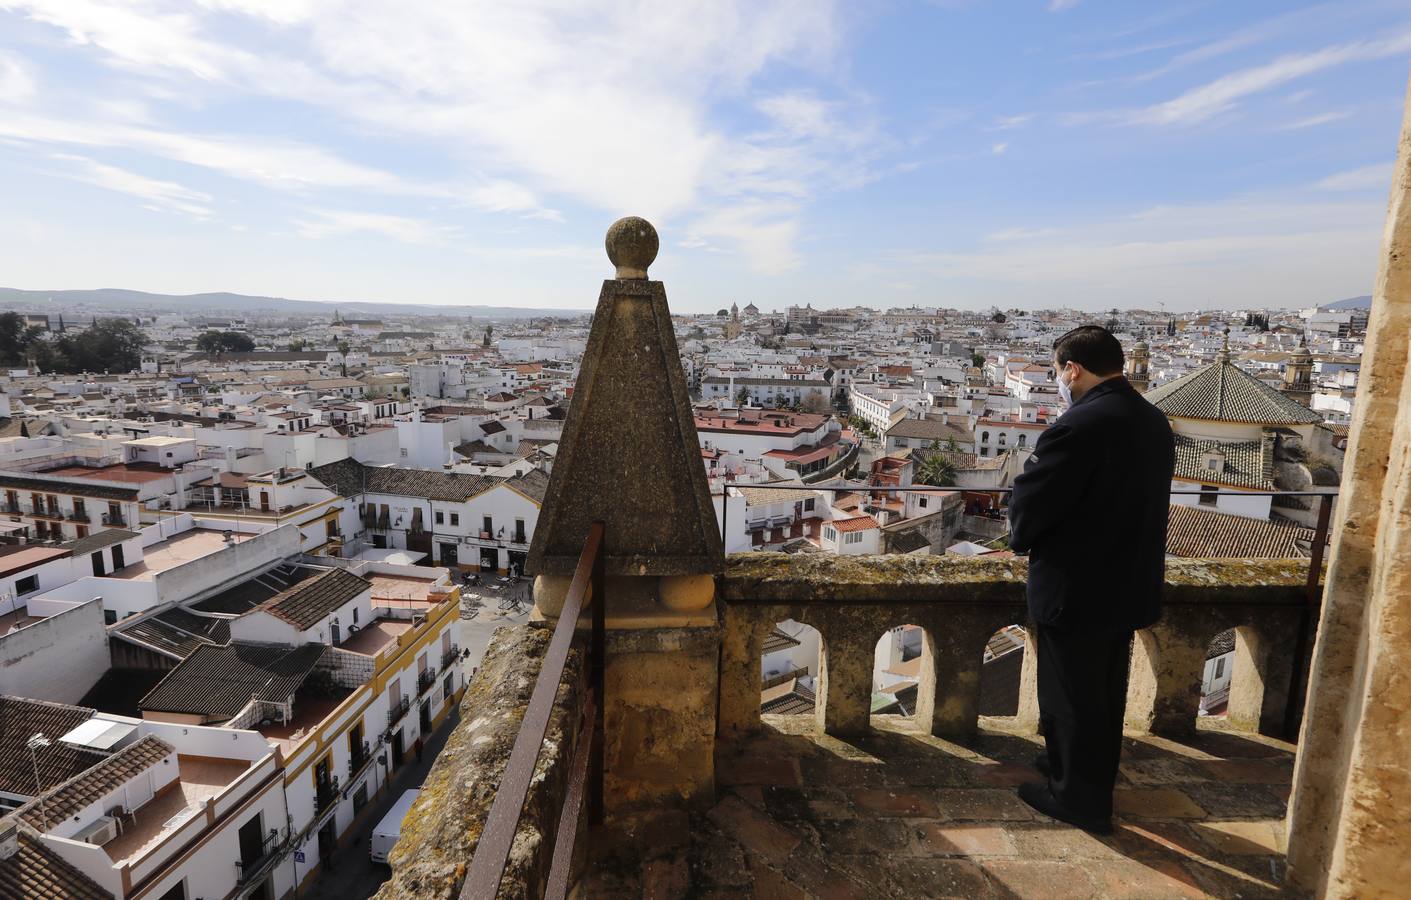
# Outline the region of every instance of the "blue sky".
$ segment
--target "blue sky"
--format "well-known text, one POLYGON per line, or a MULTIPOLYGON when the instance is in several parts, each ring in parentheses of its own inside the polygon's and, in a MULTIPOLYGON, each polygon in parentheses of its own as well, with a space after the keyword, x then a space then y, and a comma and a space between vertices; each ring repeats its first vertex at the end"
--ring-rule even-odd
POLYGON ((220 290, 309 298, 587 308, 609 270, 600 241, 607 224, 624 213, 651 217, 664 243, 652 275, 666 281, 674 309, 695 312, 751 300, 767 310, 791 304, 1082 307, 1296 306, 1370 292, 1411 58, 1411 4, 1400 2, 1108 2, 1065 0, 829 3, 825 0, 438 4, 312 0, 0 0, 0 284, 25 288, 123 287, 174 293, 220 290))

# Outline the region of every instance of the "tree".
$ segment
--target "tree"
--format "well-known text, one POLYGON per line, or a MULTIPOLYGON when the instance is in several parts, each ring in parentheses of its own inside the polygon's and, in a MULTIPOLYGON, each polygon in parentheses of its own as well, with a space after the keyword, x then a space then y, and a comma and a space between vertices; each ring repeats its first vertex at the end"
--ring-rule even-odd
POLYGON ((955 469, 953 463, 942 453, 932 453, 921 460, 916 469, 914 480, 919 483, 931 486, 946 487, 955 485, 955 469))
POLYGON ((300 352, 304 350, 308 347, 308 342, 302 338, 297 338, 290 341, 288 345, 289 352, 300 352))
POLYGON ((985 357, 977 353, 972 352, 971 359, 972 366, 976 368, 982 368, 985 362, 985 357))
POLYGON ((347 356, 350 351, 350 344, 346 341, 339 341, 337 344, 337 349, 340 356, 340 361, 341 373, 343 377, 347 378, 347 356))
POLYGON ((998 324, 1004 324, 1007 320, 1007 316, 1002 312, 997 311, 991 316, 991 321, 998 324))
POLYGON ((821 392, 814 391, 805 396, 800 405, 800 411, 816 414, 822 414, 828 412, 828 403, 821 392))
POLYGON ((127 319, 108 319, 99 321, 95 319, 95 323, 81 332, 65 334, 52 343, 36 342, 30 348, 32 356, 41 368, 66 374, 88 371, 128 372, 139 368, 146 337, 140 328, 127 319))
POLYGON ((209 330, 198 336, 196 340, 196 345, 198 349, 214 357, 227 352, 249 352, 255 349, 254 341, 247 335, 238 332, 209 330))
POLYGON ((493 326, 487 325, 485 329, 482 344, 483 348, 490 348, 492 344, 493 326))
POLYGON ((750 397, 750 393, 747 387, 741 387, 737 392, 735 399, 736 399, 737 405, 742 407, 748 405, 750 397))

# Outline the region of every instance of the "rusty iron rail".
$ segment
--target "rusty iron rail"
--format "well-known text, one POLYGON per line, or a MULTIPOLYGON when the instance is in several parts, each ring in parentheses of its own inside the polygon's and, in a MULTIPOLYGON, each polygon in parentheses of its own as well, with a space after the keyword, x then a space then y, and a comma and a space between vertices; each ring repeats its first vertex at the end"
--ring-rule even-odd
POLYGON ((552 714, 555 696, 560 685, 584 606, 591 606, 592 624, 586 668, 588 694, 577 730, 579 738, 571 765, 569 791, 560 815, 546 897, 566 896, 580 809, 586 792, 590 826, 602 823, 602 764, 604 652, 603 549, 604 524, 595 521, 590 528, 528 705, 461 891, 461 900, 492 900, 496 898, 552 714))

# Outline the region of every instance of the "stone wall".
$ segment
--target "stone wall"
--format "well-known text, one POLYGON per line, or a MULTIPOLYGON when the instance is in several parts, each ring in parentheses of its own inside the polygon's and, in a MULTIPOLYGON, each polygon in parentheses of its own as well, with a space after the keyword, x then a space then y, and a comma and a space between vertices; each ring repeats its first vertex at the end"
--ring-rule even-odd
MULTIPOLYGON (((815 712, 820 726, 832 734, 855 734, 869 729, 874 644, 891 627, 908 624, 924 628, 923 661, 915 714, 935 735, 964 740, 977 732, 984 644, 1002 626, 1028 623, 1024 593, 1028 561, 1018 558, 998 559, 925 556, 853 557, 751 553, 730 556, 720 590, 723 629, 720 674, 719 735, 731 739, 758 729, 761 680, 759 660, 764 639, 774 624, 787 618, 815 626, 823 637, 815 712)), ((1294 666, 1291 651, 1305 600, 1306 560, 1170 560, 1167 565, 1166 614, 1158 624, 1137 634, 1127 715, 1129 728, 1179 736, 1195 728, 1206 649, 1216 633, 1236 628, 1237 649, 1229 720, 1241 727, 1265 733, 1280 732, 1294 666)), ((1037 728, 1034 654, 1026 652, 1015 728, 1037 728)))
MULTIPOLYGON (((550 641, 550 631, 532 626, 505 626, 496 631, 481 666, 468 685, 460 707, 460 720, 421 787, 421 793, 404 822, 401 837, 390 858, 393 874, 376 895, 379 900, 453 900, 458 897, 511 752, 550 641)), ((561 808, 566 792, 582 698, 582 655, 576 650, 571 653, 498 896, 506 898, 539 898, 544 892, 561 808)))

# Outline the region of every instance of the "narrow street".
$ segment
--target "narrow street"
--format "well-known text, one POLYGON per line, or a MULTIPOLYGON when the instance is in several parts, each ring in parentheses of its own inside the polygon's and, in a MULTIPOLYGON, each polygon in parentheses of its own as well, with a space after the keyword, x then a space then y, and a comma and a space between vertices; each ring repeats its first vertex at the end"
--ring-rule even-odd
POLYGON ((369 856, 369 842, 372 831, 403 792, 421 784, 458 720, 459 712, 455 708, 425 746, 421 761, 410 760, 392 780, 389 786, 372 804, 372 812, 352 831, 332 857, 331 864, 304 890, 296 892, 296 897, 311 900, 362 900, 373 895, 390 875, 390 869, 384 865, 373 863, 369 856))

